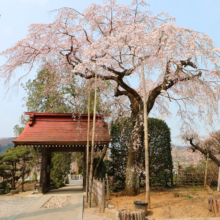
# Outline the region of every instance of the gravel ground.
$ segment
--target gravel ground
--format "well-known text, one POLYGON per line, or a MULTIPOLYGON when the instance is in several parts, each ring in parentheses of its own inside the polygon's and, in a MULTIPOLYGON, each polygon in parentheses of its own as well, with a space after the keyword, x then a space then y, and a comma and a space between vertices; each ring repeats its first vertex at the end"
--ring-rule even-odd
POLYGON ((85 208, 83 214, 83 220, 108 220, 108 219, 104 214, 100 213, 99 214, 99 209, 97 208, 85 208))
POLYGON ((46 202, 42 208, 61 208, 68 204, 69 202, 70 196, 52 196, 50 200, 46 202))
POLYGON ((25 208, 33 201, 34 201, 39 197, 30 197, 6 196, 0 196, 0 220, 7 220, 14 215, 20 212, 25 208))

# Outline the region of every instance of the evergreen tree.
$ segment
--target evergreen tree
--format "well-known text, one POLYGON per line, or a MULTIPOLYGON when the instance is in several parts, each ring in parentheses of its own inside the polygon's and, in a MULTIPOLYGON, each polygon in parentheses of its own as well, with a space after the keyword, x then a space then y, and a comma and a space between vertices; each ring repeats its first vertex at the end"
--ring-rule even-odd
POLYGON ((126 117, 116 120, 116 122, 112 124, 110 133, 111 139, 111 153, 110 155, 111 161, 109 166, 111 167, 109 174, 115 176, 116 180, 120 180, 124 183, 125 179, 126 167, 128 153, 132 134, 132 128, 131 130, 132 125, 130 117, 126 117))
MULTIPOLYGON (((149 147, 150 176, 151 185, 161 184, 166 186, 170 181, 172 185, 172 172, 173 164, 172 166, 171 146, 170 129, 164 121, 157 119, 153 118, 149 118, 148 121, 149 147)), ((131 118, 127 117, 117 120, 111 127, 111 136, 112 140, 111 145, 111 156, 110 154, 111 161, 110 165, 111 169, 110 174, 115 176, 116 180, 120 180, 124 183, 127 161, 127 157, 130 145, 132 138, 132 125, 131 118)), ((144 155, 144 148, 139 148, 143 150, 138 152, 139 158, 139 168, 138 172, 141 178, 143 176, 145 164, 144 155)), ((144 139, 141 143, 143 144, 144 139)))
POLYGON ((30 173, 32 167, 30 162, 31 162, 32 158, 33 160, 32 154, 35 154, 31 152, 34 151, 32 148, 26 147, 18 147, 20 148, 16 148, 17 152, 17 155, 19 159, 19 165, 21 173, 20 174, 22 181, 22 191, 24 191, 24 186, 25 174, 29 174, 29 171, 30 173))
POLYGON ((11 180, 11 188, 15 190, 16 183, 19 178, 22 178, 22 191, 24 191, 24 184, 25 174, 29 173, 31 169, 31 165, 30 161, 32 160, 31 149, 27 147, 20 147, 18 148, 12 148, 8 149, 5 153, 0 156, 0 174, 9 181, 10 178, 11 180))
POLYGON ((15 189, 16 180, 18 180, 18 178, 16 178, 16 173, 18 170, 17 163, 18 165, 19 160, 18 153, 17 155, 18 150, 15 148, 11 148, 13 149, 8 149, 5 153, 0 156, 0 162, 1 160, 0 166, 0 170, 9 174, 11 179, 11 188, 14 189, 15 189))
POLYGON ((52 165, 51 174, 51 178, 55 183, 56 187, 59 187, 63 185, 64 180, 64 176, 68 174, 70 169, 71 158, 71 154, 69 153, 53 153, 52 158, 52 165))
POLYGON ((149 118, 148 122, 149 132, 149 152, 150 174, 150 179, 151 185, 155 185, 158 184, 167 185, 169 181, 173 186, 173 178, 172 171, 173 167, 171 151, 171 143, 170 130, 166 123, 166 122, 163 121, 159 119, 153 118, 149 118))

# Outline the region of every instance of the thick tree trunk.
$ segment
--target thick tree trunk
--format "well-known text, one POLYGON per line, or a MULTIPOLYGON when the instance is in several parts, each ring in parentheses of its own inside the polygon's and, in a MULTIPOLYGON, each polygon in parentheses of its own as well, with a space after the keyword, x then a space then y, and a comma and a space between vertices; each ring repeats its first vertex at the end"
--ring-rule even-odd
POLYGON ((131 146, 129 151, 128 160, 127 159, 126 175, 125 188, 124 193, 127 195, 137 195, 139 191, 139 177, 138 173, 135 168, 136 164, 136 158, 137 160, 136 153, 131 146))
POLYGON ((141 167, 140 160, 140 151, 143 147, 143 111, 139 111, 138 115, 137 113, 132 113, 132 125, 133 123, 132 139, 129 151, 127 160, 126 173, 125 189, 124 192, 126 195, 137 195, 139 191, 139 175, 143 167, 141 167))

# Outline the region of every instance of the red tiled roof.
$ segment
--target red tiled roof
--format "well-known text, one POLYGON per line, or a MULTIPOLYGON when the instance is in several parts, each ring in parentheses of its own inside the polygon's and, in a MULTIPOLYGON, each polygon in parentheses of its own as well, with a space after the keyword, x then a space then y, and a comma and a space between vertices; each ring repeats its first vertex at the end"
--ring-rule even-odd
MULTIPOLYGON (((25 114, 30 116, 30 121, 26 125, 23 131, 20 135, 12 141, 17 145, 78 145, 85 145, 87 142, 87 132, 88 114, 76 115, 73 116, 71 113, 34 113, 26 112, 25 114)), ((107 144, 111 141, 108 129, 107 123, 104 122, 104 115, 96 115, 95 144, 101 144, 99 145, 107 144)), ((92 139, 92 126, 93 114, 90 117, 90 142, 92 139)))

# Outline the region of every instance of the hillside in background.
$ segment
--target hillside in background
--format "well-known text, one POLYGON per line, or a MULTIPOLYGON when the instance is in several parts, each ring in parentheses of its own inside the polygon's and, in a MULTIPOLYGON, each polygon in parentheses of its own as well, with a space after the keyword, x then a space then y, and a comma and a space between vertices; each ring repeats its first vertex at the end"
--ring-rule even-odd
POLYGON ((8 138, 0 138, 0 155, 4 153, 6 153, 4 152, 8 149, 7 148, 15 146, 14 145, 12 141, 14 138, 15 137, 10 137, 8 138))
POLYGON ((187 146, 177 145, 171 144, 171 147, 176 149, 177 150, 183 150, 187 148, 187 146))

